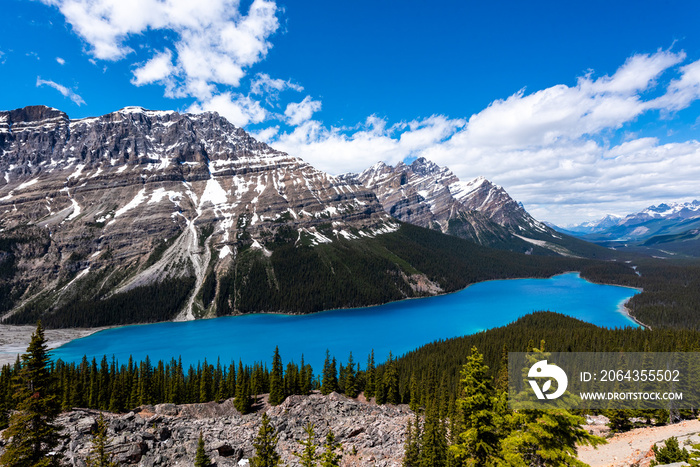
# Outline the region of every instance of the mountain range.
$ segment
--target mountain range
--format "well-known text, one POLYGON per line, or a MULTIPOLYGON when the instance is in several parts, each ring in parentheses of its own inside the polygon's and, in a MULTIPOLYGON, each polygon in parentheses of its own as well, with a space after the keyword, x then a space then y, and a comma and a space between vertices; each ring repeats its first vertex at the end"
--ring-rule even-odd
POLYGON ((0 308, 5 323, 30 323, 41 317, 49 327, 85 326, 217 316, 257 311, 309 312, 338 307, 361 306, 454 290, 478 279, 529 275, 550 274, 564 268, 563 263, 528 260, 514 252, 558 256, 605 256, 610 251, 564 235, 535 220, 501 188, 483 178, 461 183, 449 170, 422 159, 392 167, 379 163, 362 173, 334 177, 256 140, 215 113, 185 114, 130 107, 103 116, 73 120, 59 110, 40 105, 0 113, 0 308), (508 251, 499 254, 486 246, 508 251))
POLYGON ((681 255, 700 256, 700 201, 695 200, 690 202, 674 202, 651 206, 641 211, 622 217, 609 215, 596 222, 590 222, 556 229, 561 232, 608 247, 625 248, 654 255, 671 256, 681 255))

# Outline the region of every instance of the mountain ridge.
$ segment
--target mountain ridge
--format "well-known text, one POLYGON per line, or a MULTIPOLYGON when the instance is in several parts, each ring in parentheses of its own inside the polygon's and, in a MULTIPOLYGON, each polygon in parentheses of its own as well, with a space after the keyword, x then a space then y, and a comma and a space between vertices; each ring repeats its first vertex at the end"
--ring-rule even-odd
POLYGON ((462 181, 446 167, 442 167, 424 158, 418 158, 410 164, 400 162, 394 167, 380 162, 358 174, 345 174, 340 177, 353 183, 360 183, 374 192, 386 211, 399 220, 466 239, 485 246, 530 254, 604 257, 608 255, 605 249, 593 247, 571 237, 564 236, 545 224, 535 219, 499 185, 494 184, 482 176, 469 181, 462 181))
MULTIPOLYGON (((4 255, 7 274, 19 268, 26 290, 11 287, 18 298, 30 299, 45 292, 61 302, 75 283, 110 265, 114 270, 100 280, 107 289, 123 292, 169 279, 195 278, 194 289, 200 291, 211 268, 226 269, 231 258, 244 249, 259 250, 264 256, 271 253, 266 245, 279 236, 310 246, 331 241, 331 237, 368 238, 398 229, 398 224, 385 214, 373 194, 362 187, 350 185, 316 169, 304 162, 259 142, 215 113, 192 115, 130 107, 102 116, 71 120, 63 112, 41 105, 0 113, 0 175, 0 230, 15 249, 4 255), (29 243, 42 254, 24 258, 16 245, 29 243), (32 243, 25 237, 30 230, 36 242, 32 243), (22 238, 11 237, 22 229, 22 238), (120 269, 129 270, 126 278, 120 269)), ((197 311, 190 302, 180 319, 192 319, 197 311)))
MULTIPOLYGON (((0 112, 0 311, 6 324, 32 323, 40 318, 50 327, 98 326, 169 320, 181 320, 254 312, 307 313, 331 308, 373 305, 404 298, 442 293, 466 286, 469 281, 555 273, 571 268, 558 263, 535 261, 441 238, 442 233, 426 233, 389 215, 373 190, 349 176, 332 177, 303 161, 260 142, 215 113, 189 114, 130 107, 101 116, 72 120, 63 112, 42 105, 0 112)), ((432 187, 436 206, 449 196, 454 216, 437 218, 452 233, 484 232, 477 242, 488 245, 490 239, 519 245, 520 252, 555 254, 544 246, 555 237, 502 190, 484 179, 470 185, 459 182, 449 170, 423 160, 413 164, 415 174, 430 183, 436 175, 450 183, 432 187), (492 217, 504 223, 500 225, 477 210, 463 208, 468 201, 477 206, 493 205, 492 217), (517 222, 518 216, 544 232, 542 240, 517 222), (513 229, 527 230, 528 241, 512 236, 513 229)), ((574 257, 566 245, 561 252, 574 257)))
POLYGON ((564 228, 555 227, 560 231, 580 238, 587 241, 618 249, 629 249, 649 255, 666 257, 681 256, 700 256, 700 200, 693 201, 664 203, 650 206, 638 212, 622 217, 609 215, 596 222, 585 223, 564 228))

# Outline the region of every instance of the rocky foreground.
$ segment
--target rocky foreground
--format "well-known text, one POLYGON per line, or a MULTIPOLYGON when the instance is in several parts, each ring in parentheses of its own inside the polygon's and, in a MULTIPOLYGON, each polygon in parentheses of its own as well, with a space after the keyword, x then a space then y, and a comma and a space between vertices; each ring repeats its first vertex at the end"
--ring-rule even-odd
POLYGON ((92 445, 92 434, 96 428, 99 415, 103 414, 108 423, 109 448, 119 465, 158 466, 193 466, 200 431, 203 435, 207 452, 216 467, 245 465, 254 452, 253 442, 261 424, 261 414, 264 409, 280 435, 277 448, 285 465, 299 465, 292 452, 301 450, 298 441, 304 437, 304 427, 310 422, 315 424, 318 444, 321 444, 328 430, 332 429, 344 449, 342 465, 400 466, 403 453, 403 443, 406 424, 413 413, 404 405, 395 406, 370 404, 333 393, 329 395, 291 396, 279 406, 270 407, 263 402, 261 411, 243 416, 234 407, 232 401, 185 405, 164 404, 153 406, 142 406, 127 414, 114 414, 85 409, 78 409, 62 414, 58 421, 64 428, 66 439, 59 450, 71 466, 83 467, 92 445))

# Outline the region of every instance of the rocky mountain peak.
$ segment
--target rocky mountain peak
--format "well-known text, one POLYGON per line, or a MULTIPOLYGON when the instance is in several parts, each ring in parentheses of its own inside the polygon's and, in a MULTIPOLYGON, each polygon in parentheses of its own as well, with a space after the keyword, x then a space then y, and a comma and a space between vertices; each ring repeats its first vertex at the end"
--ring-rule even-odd
MULTIPOLYGON (((128 278, 115 279, 113 286, 121 293, 174 277, 191 276, 196 278, 195 291, 201 287, 208 272, 225 270, 240 249, 253 249, 270 256, 275 241, 314 246, 340 239, 370 237, 395 230, 399 227, 384 211, 373 193, 366 188, 315 169, 301 159, 276 150, 254 138, 216 113, 190 114, 130 107, 102 116, 71 120, 62 112, 42 105, 0 113, 0 236, 29 229, 41 240, 46 254, 22 260, 18 251, 13 264, 24 284, 32 283, 34 289, 16 293, 27 300, 35 293, 53 294, 55 290, 69 297, 77 275, 86 279, 119 268, 131 271, 128 278), (169 248, 160 261, 147 261, 151 251, 158 245, 169 248)), ((183 316, 193 318, 191 302, 183 316)))
POLYGON ((449 171, 449 169, 440 167, 436 164, 428 160, 423 157, 419 157, 410 164, 410 167, 413 172, 423 175, 427 175, 434 174, 440 172, 449 171))
POLYGON ((504 189, 481 176, 469 181, 461 181, 446 167, 442 167, 422 157, 407 165, 402 162, 393 167, 380 162, 359 174, 346 174, 346 179, 361 183, 374 192, 388 213, 400 220, 459 236, 490 246, 505 246, 529 252, 532 244, 540 246, 546 243, 540 237, 544 236, 547 240, 557 238, 553 230, 532 218, 521 204, 512 199, 504 189))
POLYGON ((57 109, 42 105, 37 105, 35 106, 29 106, 9 111, 0 112, 0 116, 7 116, 7 120, 12 124, 23 123, 33 123, 57 119, 68 120, 67 114, 57 109))

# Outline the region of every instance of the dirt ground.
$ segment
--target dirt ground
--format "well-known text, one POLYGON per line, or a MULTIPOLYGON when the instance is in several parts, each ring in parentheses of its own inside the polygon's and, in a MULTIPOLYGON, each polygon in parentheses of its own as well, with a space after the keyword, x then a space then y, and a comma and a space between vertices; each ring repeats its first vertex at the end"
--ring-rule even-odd
MULTIPOLYGON (((617 467, 638 465, 640 467, 647 467, 653 458, 652 445, 660 443, 673 436, 677 437, 681 446, 687 448, 689 444, 700 443, 700 420, 687 420, 673 425, 635 429, 625 433, 618 434, 608 439, 608 443, 595 449, 589 446, 579 447, 578 458, 592 467, 617 467)), ((595 432, 600 429, 600 425, 586 426, 595 432)))

